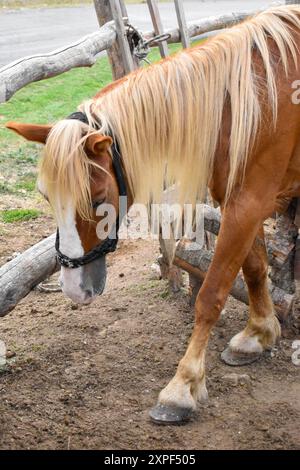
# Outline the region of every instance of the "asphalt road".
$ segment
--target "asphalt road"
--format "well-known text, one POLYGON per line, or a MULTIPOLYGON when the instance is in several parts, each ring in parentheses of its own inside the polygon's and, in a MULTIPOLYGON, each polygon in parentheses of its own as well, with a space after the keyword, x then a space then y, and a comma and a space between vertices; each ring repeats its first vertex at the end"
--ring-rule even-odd
MULTIPOLYGON (((19 58, 29 55, 48 52, 77 40, 81 37, 94 31, 99 27, 93 6, 78 6, 80 7, 27 9, 0 11, 0 67, 19 58)), ((184 5, 187 21, 191 21, 203 17, 236 11, 241 11, 263 7, 268 5, 271 1, 257 0, 216 0, 212 1, 200 0, 185 0, 184 5)), ((152 29, 148 10, 146 4, 130 4, 128 8, 128 13, 131 23, 144 31, 152 29)), ((170 3, 160 3, 159 7, 165 29, 177 25, 174 5, 170 3)))

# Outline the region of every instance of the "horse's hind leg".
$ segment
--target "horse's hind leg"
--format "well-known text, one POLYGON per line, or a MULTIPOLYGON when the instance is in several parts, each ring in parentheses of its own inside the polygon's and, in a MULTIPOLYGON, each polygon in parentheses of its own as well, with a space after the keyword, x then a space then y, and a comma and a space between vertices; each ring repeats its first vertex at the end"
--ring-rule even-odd
POLYGON ((268 262, 266 249, 264 239, 264 231, 262 226, 257 235, 250 251, 243 265, 243 272, 248 287, 250 315, 246 328, 231 339, 229 346, 222 354, 222 359, 229 365, 242 365, 250 363, 259 358, 264 350, 274 344, 276 340, 280 335, 280 325, 275 314, 273 303, 269 292, 267 280, 268 278, 268 262))

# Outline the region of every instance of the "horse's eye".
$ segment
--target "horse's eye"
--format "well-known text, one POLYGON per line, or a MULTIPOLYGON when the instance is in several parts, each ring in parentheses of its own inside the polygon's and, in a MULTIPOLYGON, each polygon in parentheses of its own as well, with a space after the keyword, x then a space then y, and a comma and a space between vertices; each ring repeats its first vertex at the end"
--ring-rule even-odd
POLYGON ((101 199, 103 200, 95 201, 94 201, 92 205, 93 209, 97 209, 99 206, 105 202, 105 199, 101 199))

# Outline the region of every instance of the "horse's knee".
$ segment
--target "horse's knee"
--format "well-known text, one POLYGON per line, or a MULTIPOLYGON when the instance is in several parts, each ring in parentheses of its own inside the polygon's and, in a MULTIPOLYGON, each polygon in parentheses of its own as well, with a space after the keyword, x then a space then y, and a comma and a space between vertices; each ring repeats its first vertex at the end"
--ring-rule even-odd
POLYGON ((195 305, 195 324, 201 324, 203 328, 205 324, 209 330, 218 320, 224 305, 224 297, 220 293, 216 292, 211 292, 209 296, 207 293, 201 293, 201 289, 200 289, 195 305))

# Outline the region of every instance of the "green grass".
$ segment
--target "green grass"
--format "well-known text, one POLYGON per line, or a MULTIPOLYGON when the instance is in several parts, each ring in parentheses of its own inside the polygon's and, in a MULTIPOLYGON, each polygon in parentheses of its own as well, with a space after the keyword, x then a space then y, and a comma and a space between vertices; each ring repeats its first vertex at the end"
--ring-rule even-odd
POLYGON ((12 223, 21 221, 25 221, 36 218, 40 215, 40 211, 39 211, 35 209, 11 209, 13 210, 8 210, 0 211, 0 220, 5 223, 12 223))

